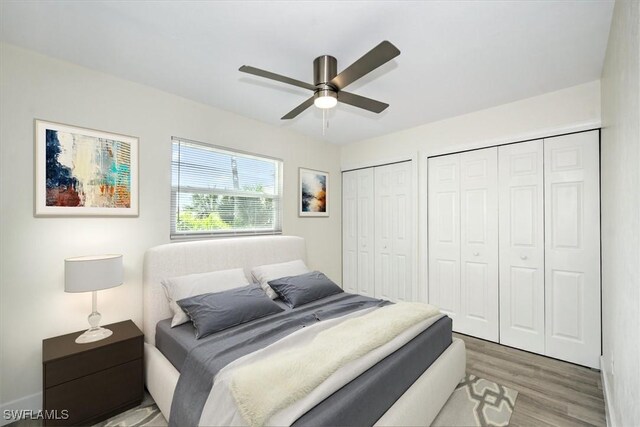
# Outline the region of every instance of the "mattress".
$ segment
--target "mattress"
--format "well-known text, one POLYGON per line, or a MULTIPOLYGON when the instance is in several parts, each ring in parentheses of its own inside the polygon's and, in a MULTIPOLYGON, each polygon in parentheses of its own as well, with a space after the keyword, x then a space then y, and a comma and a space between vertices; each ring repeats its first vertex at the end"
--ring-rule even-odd
POLYGON ((353 426, 374 425, 384 414, 435 361, 452 343, 452 320, 445 315, 408 343, 378 363, 320 403, 296 421, 292 426, 353 426))
POLYGON ((155 338, 156 346, 161 352, 173 365, 179 371, 180 371, 186 357, 190 350, 199 343, 195 336, 195 329, 192 323, 190 322, 171 328, 171 319, 166 319, 159 322, 156 327, 156 336, 155 338))
MULTIPOLYGON (((452 319, 444 316, 404 346, 384 359, 333 394, 297 420, 294 425, 299 426, 310 425, 354 426, 365 425, 373 425, 384 413, 426 370, 452 342, 452 319)), ((180 370, 189 352, 200 343, 195 337, 195 331, 191 322, 174 328, 170 328, 170 318, 158 323, 156 329, 156 346, 175 367, 180 370)), ((282 302, 275 301, 288 309, 282 302)))

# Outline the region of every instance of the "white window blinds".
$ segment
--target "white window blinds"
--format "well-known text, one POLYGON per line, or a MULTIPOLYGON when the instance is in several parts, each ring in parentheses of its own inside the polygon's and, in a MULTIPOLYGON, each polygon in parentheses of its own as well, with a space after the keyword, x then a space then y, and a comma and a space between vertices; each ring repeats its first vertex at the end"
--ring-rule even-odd
POLYGON ((171 234, 171 238, 238 235, 247 234, 276 234, 281 232, 282 205, 281 201, 282 189, 282 160, 240 152, 174 137, 172 143, 171 234))

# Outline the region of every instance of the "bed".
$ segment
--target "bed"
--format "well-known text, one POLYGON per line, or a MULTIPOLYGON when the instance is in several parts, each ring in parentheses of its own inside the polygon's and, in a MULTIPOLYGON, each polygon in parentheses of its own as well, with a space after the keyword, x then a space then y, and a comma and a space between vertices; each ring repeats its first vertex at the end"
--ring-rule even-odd
MULTIPOLYGON (((242 267, 248 276, 253 267, 296 260, 306 260, 305 242, 302 238, 290 236, 263 236, 176 243, 151 248, 145 253, 144 268, 144 321, 143 326, 145 337, 145 380, 147 388, 165 417, 170 420, 173 401, 181 374, 179 369, 191 347, 197 344, 190 338, 193 334, 188 324, 169 331, 165 320, 173 316, 160 282, 165 278, 242 267), (160 339, 156 346, 156 333, 160 339)), ((354 391, 347 395, 349 387, 344 387, 318 405, 293 424, 298 425, 322 423, 324 413, 345 411, 344 424, 349 424, 347 414, 359 405, 377 405, 374 425, 430 425, 464 374, 466 361, 463 341, 449 338, 444 349, 427 364, 428 368, 419 374, 392 402, 380 404, 374 397, 379 394, 381 384, 386 381, 390 384, 398 374, 403 372, 400 362, 385 358, 348 384, 354 391)), ((416 351, 424 352, 425 359, 430 358, 428 348, 433 347, 431 336, 447 328, 447 317, 440 319, 411 341, 413 354, 409 352, 409 342, 392 355, 397 358, 402 357, 402 349, 406 358, 416 357, 416 351)), ((364 297, 344 294, 336 299, 362 301, 364 297)), ((334 304, 329 300, 321 304, 334 304)))

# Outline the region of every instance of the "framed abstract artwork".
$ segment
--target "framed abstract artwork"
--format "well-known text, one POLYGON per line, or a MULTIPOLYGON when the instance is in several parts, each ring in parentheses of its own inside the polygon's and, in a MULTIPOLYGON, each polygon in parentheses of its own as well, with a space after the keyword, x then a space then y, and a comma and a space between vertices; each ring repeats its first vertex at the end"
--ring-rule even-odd
POLYGON ((138 216, 138 138, 44 121, 35 120, 35 216, 138 216))
POLYGON ((299 168, 299 216, 304 217, 329 217, 329 208, 328 204, 329 196, 329 173, 315 170, 299 168))

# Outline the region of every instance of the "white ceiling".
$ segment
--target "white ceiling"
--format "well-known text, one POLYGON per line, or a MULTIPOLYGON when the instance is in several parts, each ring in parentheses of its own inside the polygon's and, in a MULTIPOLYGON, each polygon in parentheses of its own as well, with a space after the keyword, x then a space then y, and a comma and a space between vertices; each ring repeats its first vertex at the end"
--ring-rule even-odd
POLYGON ((338 144, 372 137, 598 79, 601 73, 613 7, 613 1, 385 1, 228 2, 128 1, 22 1, 0 0, 0 38, 5 41, 263 121, 338 144), (400 56, 348 87, 348 91, 389 103, 389 109, 378 115, 343 104, 330 111, 327 135, 322 137, 322 113, 314 107, 287 123, 279 118, 311 95, 308 91, 238 72, 240 65, 250 65, 312 83, 312 60, 325 53, 337 57, 339 72, 383 40, 389 40, 402 51, 400 56))

